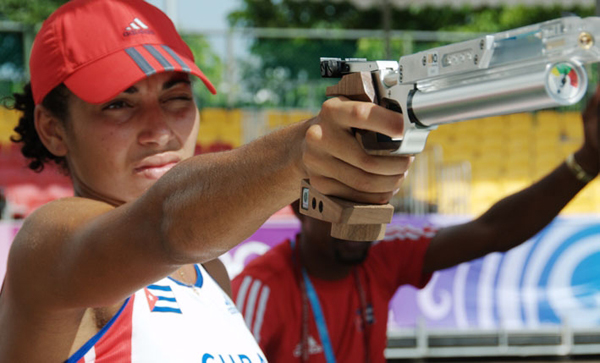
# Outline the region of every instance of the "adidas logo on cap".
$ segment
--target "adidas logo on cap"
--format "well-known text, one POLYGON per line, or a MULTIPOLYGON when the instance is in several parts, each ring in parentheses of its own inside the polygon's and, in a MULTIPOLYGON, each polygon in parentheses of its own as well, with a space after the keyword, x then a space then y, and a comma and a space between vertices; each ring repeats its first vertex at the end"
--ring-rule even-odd
POLYGON ((124 36, 127 36, 139 34, 156 34, 151 30, 150 30, 148 26, 138 18, 136 17, 125 29, 124 36))
POLYGON ((130 26, 126 27, 127 32, 128 31, 130 31, 133 29, 134 29, 138 30, 142 28, 144 29, 148 29, 148 25, 147 27, 139 18, 135 18, 133 22, 130 23, 130 26))

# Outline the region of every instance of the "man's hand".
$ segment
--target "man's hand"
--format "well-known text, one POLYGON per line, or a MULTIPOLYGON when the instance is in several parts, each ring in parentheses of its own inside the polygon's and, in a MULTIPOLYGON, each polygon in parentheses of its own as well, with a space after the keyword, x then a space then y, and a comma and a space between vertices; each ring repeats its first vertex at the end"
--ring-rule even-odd
POLYGON ((581 148, 576 152, 575 157, 576 160, 588 174, 596 176, 600 169, 600 156, 598 147, 600 134, 599 135, 598 121, 600 118, 600 85, 598 85, 595 93, 588 103, 582 114, 584 133, 584 142, 581 148))
POLYGON ((352 101, 342 97, 329 99, 324 103, 318 116, 312 120, 306 133, 303 150, 303 162, 312 186, 325 195, 330 195, 353 201, 374 204, 386 204, 400 187, 412 159, 410 156, 383 156, 369 155, 362 147, 352 132, 352 128, 363 129, 377 132, 393 137, 402 137, 403 121, 401 114, 367 102, 352 101))

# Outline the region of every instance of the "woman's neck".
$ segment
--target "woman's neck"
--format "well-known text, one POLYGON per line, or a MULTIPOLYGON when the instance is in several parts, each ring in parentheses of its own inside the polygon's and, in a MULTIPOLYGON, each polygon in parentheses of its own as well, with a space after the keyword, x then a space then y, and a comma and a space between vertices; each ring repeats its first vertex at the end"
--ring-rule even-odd
POLYGON ((74 194, 75 196, 80 197, 87 198, 104 202, 113 206, 117 207, 125 203, 124 201, 118 200, 107 196, 102 194, 95 191, 84 183, 79 180, 75 178, 72 178, 73 182, 74 194))

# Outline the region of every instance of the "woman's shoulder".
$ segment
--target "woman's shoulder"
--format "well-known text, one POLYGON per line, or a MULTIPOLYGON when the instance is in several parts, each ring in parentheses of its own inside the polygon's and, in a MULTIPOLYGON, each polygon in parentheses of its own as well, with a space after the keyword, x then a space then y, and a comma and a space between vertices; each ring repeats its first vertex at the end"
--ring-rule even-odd
POLYGON ((9 252, 5 282, 12 284, 12 289, 19 291, 32 291, 25 294, 37 301, 35 291, 47 288, 33 289, 22 289, 18 286, 37 286, 53 280, 62 267, 67 263, 63 258, 68 250, 67 245, 85 222, 113 208, 107 204, 85 198, 69 197, 50 202, 39 208, 25 219, 13 241, 9 252))
POLYGON ((11 248, 11 252, 10 256, 17 258, 20 256, 17 252, 21 249, 33 253, 40 250, 42 240, 46 247, 50 247, 53 243, 59 243, 65 239, 71 233, 95 216, 105 213, 115 208, 105 203, 86 198, 74 197, 67 197, 50 202, 38 208, 25 219, 14 239, 11 248))
POLYGON ((30 228, 30 225, 34 225, 37 227, 45 225, 49 227, 77 221, 77 217, 84 218, 87 216, 99 215, 115 208, 107 203, 87 198, 73 196, 58 199, 44 204, 33 212, 25 219, 21 229, 25 228, 30 228))

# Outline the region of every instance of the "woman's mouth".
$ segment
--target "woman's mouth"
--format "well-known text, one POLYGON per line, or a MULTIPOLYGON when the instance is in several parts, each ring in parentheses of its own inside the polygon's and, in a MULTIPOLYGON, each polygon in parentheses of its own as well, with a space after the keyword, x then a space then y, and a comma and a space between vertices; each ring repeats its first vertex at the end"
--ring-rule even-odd
POLYGON ((136 174, 138 174, 146 178, 156 180, 163 176, 166 173, 174 166, 178 163, 175 162, 165 163, 167 164, 155 165, 148 165, 140 167, 135 169, 136 174))

